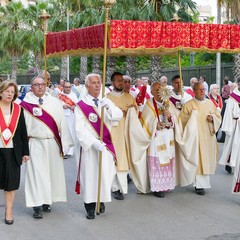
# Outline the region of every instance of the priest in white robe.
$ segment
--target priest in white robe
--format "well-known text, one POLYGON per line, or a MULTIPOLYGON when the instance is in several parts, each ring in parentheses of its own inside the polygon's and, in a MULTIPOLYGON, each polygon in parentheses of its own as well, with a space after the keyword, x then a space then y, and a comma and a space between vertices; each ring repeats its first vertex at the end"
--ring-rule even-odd
POLYGON ((46 84, 42 77, 35 77, 32 81, 31 92, 27 93, 20 105, 24 108, 24 112, 26 123, 29 140, 30 156, 31 161, 26 164, 25 183, 25 187, 26 207, 33 207, 34 211, 33 217, 38 219, 43 217, 42 211, 47 212, 51 211, 50 205, 54 202, 67 202, 64 168, 62 155, 64 151, 68 151, 69 147, 73 146, 73 143, 69 129, 64 116, 62 106, 57 98, 51 96, 50 94, 46 93, 46 84))
MULTIPOLYGON (((74 118, 74 110, 78 101, 78 100, 75 94, 71 89, 71 87, 72 87, 70 82, 65 81, 63 87, 63 91, 57 95, 62 105, 64 113, 64 115, 66 118, 67 123, 72 137, 73 141, 75 141, 75 137, 74 118)), ((71 147, 64 157, 65 158, 67 158, 67 156, 72 156, 74 153, 74 147, 71 147)))

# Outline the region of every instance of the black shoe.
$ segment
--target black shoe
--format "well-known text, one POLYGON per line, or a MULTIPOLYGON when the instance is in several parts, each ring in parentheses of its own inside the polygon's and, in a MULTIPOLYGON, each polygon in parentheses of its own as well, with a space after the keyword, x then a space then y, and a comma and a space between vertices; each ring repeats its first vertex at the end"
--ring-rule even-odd
POLYGON ((42 206, 42 210, 43 212, 47 212, 47 213, 51 212, 51 208, 50 205, 46 204, 43 204, 42 206))
POLYGON ((119 189, 118 191, 114 191, 113 193, 113 197, 118 200, 124 200, 124 196, 123 195, 120 191, 119 189))
POLYGON ((232 172, 232 167, 228 165, 225 165, 225 169, 230 175, 232 172))
POLYGON ((9 220, 8 221, 5 217, 5 224, 10 225, 11 225, 15 222, 14 221, 13 219, 9 220))
POLYGON ((196 194, 201 195, 205 195, 205 190, 202 188, 196 188, 195 186, 195 190, 196 194))
POLYGON ((104 213, 105 211, 105 205, 102 201, 100 204, 100 213, 104 213))
POLYGON ((5 215, 5 224, 10 225, 12 225, 14 223, 14 219, 8 220, 6 218, 6 212, 5 215))
POLYGON ((94 210, 89 210, 87 213, 86 218, 90 220, 96 219, 95 218, 94 210))
POLYGON ((128 173, 127 175, 127 182, 130 183, 132 182, 132 179, 128 173))
POLYGON ((41 207, 34 207, 33 209, 34 211, 33 218, 39 219, 43 217, 42 211, 41 207))
POLYGON ((153 195, 159 198, 164 198, 165 196, 164 192, 160 191, 158 192, 154 192, 153 195))

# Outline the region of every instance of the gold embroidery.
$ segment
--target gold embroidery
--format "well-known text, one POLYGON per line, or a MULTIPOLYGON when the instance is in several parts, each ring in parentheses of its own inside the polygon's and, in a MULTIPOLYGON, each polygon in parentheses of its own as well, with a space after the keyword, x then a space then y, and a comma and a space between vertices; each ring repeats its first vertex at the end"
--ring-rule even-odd
POLYGON ((174 140, 170 140, 170 146, 174 146, 175 144, 174 140))
POLYGON ((163 151, 167 149, 166 144, 162 144, 162 145, 157 146, 157 150, 158 152, 163 151))

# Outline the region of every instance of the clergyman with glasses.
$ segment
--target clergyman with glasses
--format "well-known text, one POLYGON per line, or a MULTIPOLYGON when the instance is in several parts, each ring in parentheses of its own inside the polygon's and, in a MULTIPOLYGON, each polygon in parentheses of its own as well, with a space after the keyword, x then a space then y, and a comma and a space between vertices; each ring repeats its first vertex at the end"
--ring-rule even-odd
POLYGON ((34 212, 33 217, 38 219, 43 217, 43 212, 51 213, 51 204, 54 202, 67 202, 66 191, 66 187, 63 160, 62 160, 64 153, 68 152, 70 147, 73 146, 73 141, 64 115, 62 106, 58 99, 46 92, 47 84, 41 76, 37 76, 32 79, 31 84, 31 91, 27 93, 21 104, 24 109, 24 113, 26 121, 27 129, 29 140, 30 155, 31 161, 26 164, 25 187, 26 207, 33 207, 34 212))

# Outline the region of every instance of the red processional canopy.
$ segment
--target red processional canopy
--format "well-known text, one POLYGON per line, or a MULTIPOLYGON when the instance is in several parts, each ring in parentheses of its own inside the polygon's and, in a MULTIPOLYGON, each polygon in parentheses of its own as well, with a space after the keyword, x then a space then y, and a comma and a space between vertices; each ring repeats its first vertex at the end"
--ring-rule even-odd
MULTIPOLYGON (((226 24, 203 24, 176 22, 137 21, 127 20, 111 20, 109 26, 107 55, 160 55, 174 52, 181 50, 192 52, 198 52, 202 51, 209 52, 236 53, 240 53, 240 25, 226 24)), ((103 55, 104 51, 104 24, 100 24, 83 28, 60 32, 49 32, 46 37, 46 52, 48 57, 62 56, 71 55, 69 56, 80 55, 103 55)))

